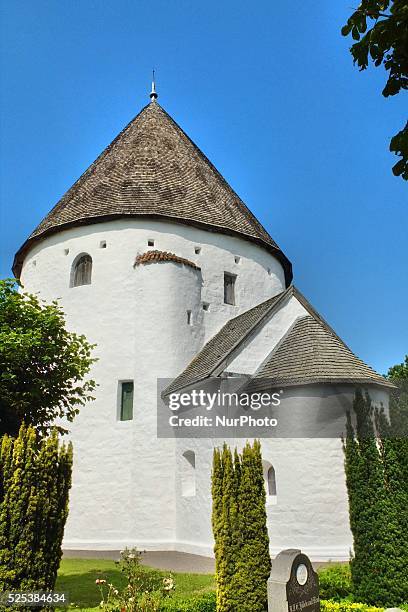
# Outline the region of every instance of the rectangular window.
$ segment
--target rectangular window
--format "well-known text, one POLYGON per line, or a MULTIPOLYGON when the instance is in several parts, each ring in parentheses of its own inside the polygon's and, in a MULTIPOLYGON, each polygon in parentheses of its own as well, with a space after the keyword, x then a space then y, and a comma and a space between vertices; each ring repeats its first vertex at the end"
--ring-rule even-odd
POLYGON ((122 382, 120 392, 120 420, 122 421, 133 420, 133 402, 134 386, 133 382, 129 381, 130 382, 122 382))
POLYGON ((236 275, 224 272, 224 303, 226 304, 235 305, 235 287, 236 275))

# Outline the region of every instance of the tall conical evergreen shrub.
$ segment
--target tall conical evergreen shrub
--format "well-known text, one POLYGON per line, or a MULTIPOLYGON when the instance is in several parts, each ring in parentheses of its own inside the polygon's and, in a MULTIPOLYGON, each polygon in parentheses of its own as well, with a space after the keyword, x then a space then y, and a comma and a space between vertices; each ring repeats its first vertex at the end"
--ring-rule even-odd
POLYGON ((217 448, 214 452, 212 485, 213 505, 212 523, 215 542, 215 550, 217 581, 217 610, 221 612, 227 612, 232 609, 234 595, 231 590, 235 564, 235 554, 236 546, 235 535, 236 531, 235 526, 237 511, 237 492, 234 465, 231 451, 225 443, 221 453, 217 448))
POLYGON ((369 395, 357 389, 353 406, 356 418, 356 429, 352 427, 350 414, 348 418, 347 435, 344 445, 346 478, 349 500, 350 523, 354 542, 354 555, 351 561, 351 571, 355 599, 375 605, 395 605, 403 601, 404 589, 406 594, 406 580, 403 575, 404 570, 401 564, 406 539, 401 528, 399 493, 397 494, 399 474, 390 438, 380 438, 373 425, 373 411, 369 395))
POLYGON ((217 612, 254 612, 266 610, 267 604, 267 581, 270 571, 269 542, 267 530, 265 504, 266 500, 260 444, 256 441, 252 448, 248 443, 240 456, 236 449, 233 457, 230 449, 225 444, 222 453, 218 450, 214 450, 212 481, 213 507, 213 530, 215 541, 217 595, 217 612))
POLYGON ((11 590, 53 590, 61 557, 61 544, 68 511, 68 495, 71 484, 72 446, 60 446, 56 432, 47 438, 39 439, 34 428, 22 425, 18 437, 14 439, 3 435, 0 452, 0 591, 11 590))
POLYGON ((236 566, 236 573, 234 577, 234 587, 239 599, 239 605, 237 609, 241 612, 262 612, 267 609, 267 581, 270 574, 271 564, 269 552, 269 538, 267 529, 266 498, 260 443, 256 440, 252 448, 247 442, 243 450, 241 464, 241 477, 238 495, 239 505, 239 532, 241 540, 238 550, 236 566))

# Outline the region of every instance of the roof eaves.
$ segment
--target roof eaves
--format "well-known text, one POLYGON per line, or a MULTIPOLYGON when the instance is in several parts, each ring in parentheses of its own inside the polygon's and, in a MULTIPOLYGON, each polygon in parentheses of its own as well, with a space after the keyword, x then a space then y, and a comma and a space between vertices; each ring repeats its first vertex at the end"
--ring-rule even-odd
POLYGON ((273 242, 269 243, 260 238, 214 224, 210 225, 196 220, 185 217, 160 214, 146 213, 114 213, 105 215, 99 215, 95 217, 84 217, 68 222, 56 224, 40 233, 29 237, 23 244, 17 252, 14 258, 12 269, 13 273, 16 278, 20 277, 24 259, 32 245, 49 236, 59 232, 75 227, 100 223, 123 218, 144 218, 161 219, 178 224, 185 224, 205 230, 237 237, 243 237, 251 242, 259 245, 267 250, 281 263, 284 270, 286 287, 289 287, 293 277, 292 264, 283 252, 273 242))
POLYGON ((373 378, 359 378, 353 377, 349 378, 319 377, 307 377, 303 379, 297 378, 289 379, 281 379, 277 378, 273 379, 252 379, 248 384, 251 388, 251 390, 255 389, 260 390, 278 386, 283 387, 301 386, 305 385, 322 384, 326 384, 331 385, 335 384, 350 385, 366 385, 393 388, 397 388, 384 377, 384 382, 373 378), (267 381, 267 385, 262 384, 263 380, 267 381), (256 384, 258 380, 260 384, 256 384))

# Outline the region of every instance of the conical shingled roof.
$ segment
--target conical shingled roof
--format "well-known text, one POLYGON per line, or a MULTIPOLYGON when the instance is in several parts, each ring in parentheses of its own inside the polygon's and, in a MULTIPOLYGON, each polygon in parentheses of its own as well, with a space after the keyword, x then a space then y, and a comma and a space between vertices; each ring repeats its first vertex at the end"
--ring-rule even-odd
POLYGON ((151 102, 132 120, 61 199, 35 230, 16 255, 13 270, 19 275, 25 254, 32 243, 50 234, 69 227, 100 222, 115 218, 144 216, 167 219, 233 235, 239 235, 264 246, 283 264, 288 285, 292 277, 291 264, 270 236, 207 158, 157 102, 151 102))

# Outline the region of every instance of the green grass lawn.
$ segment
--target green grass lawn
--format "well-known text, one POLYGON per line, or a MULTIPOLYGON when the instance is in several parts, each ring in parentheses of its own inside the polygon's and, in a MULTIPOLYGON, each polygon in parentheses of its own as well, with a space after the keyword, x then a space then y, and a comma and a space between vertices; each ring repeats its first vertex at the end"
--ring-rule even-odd
MULTIPOLYGON (((62 559, 55 590, 68 592, 71 604, 82 610, 94 610, 98 608, 100 600, 100 594, 95 582, 97 578, 102 578, 120 588, 126 586, 126 580, 119 568, 114 561, 98 559, 62 559)), ((182 573, 172 573, 175 579, 176 586, 175 597, 186 597, 207 592, 215 589, 214 577, 209 575, 182 573)), ((163 576, 170 573, 163 570, 163 576)))

